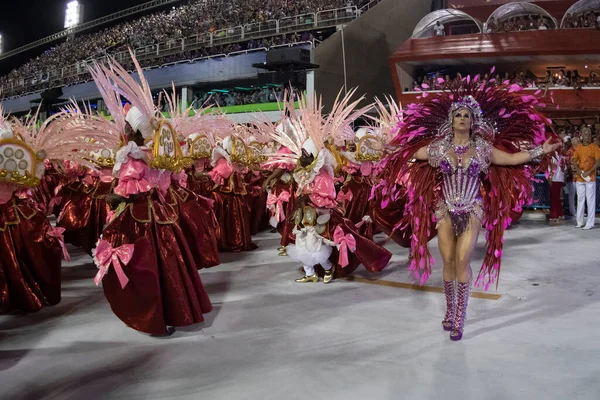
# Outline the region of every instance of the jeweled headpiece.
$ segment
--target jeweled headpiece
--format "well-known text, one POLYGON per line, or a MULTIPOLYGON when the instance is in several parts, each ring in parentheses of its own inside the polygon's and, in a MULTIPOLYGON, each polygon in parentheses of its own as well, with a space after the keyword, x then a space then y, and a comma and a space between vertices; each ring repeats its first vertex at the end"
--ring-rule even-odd
POLYGON ((479 135, 488 138, 495 136, 495 129, 489 122, 484 119, 480 105, 474 97, 470 95, 461 98, 457 101, 453 102, 449 110, 447 121, 440 126, 439 131, 439 136, 446 136, 452 134, 452 125, 454 113, 461 108, 465 108, 470 111, 473 119, 472 131, 474 135, 479 135))
POLYGON ((468 109, 471 113, 473 118, 474 124, 478 124, 483 118, 482 111, 480 106, 473 96, 469 95, 461 98, 457 101, 453 103, 450 109, 449 114, 449 122, 452 123, 454 113, 458 110, 462 108, 468 109))

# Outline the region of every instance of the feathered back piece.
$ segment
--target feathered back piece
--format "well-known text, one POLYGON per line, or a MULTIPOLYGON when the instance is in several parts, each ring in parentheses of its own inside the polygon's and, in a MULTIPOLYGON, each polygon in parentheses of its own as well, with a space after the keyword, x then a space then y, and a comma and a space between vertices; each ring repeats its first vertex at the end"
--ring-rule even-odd
POLYGON ((153 100, 151 89, 144 75, 143 71, 131 49, 129 49, 130 55, 137 71, 139 82, 130 75, 114 58, 110 58, 108 64, 104 66, 95 66, 104 72, 105 77, 111 84, 114 91, 128 100, 132 105, 127 114, 125 120, 130 123, 135 132, 139 130, 145 139, 149 139, 158 127, 159 111, 153 100))
POLYGON ((376 109, 378 114, 378 117, 374 119, 378 129, 381 140, 384 144, 388 144, 393 138, 396 131, 396 126, 398 122, 398 117, 401 113, 402 107, 391 96, 385 96, 385 103, 378 98, 375 98, 376 109))
POLYGON ((62 109, 72 118, 77 121, 71 125, 72 134, 78 135, 85 138, 86 142, 106 144, 100 151, 93 151, 89 154, 90 160, 100 167, 112 167, 114 164, 115 153, 126 141, 124 134, 124 115, 122 112, 112 121, 98 114, 94 114, 91 108, 85 104, 82 110, 74 100, 62 109), (116 122, 118 120, 122 121, 122 123, 116 122))
MULTIPOLYGON (((524 95, 520 86, 506 82, 498 84, 493 79, 487 82, 480 82, 479 75, 474 78, 468 77, 456 82, 449 83, 449 89, 441 93, 427 93, 428 86, 424 85, 422 97, 428 99, 421 104, 411 104, 398 115, 396 135, 392 142, 396 149, 393 154, 383 159, 379 167, 381 175, 385 178, 379 188, 383 196, 382 207, 399 198, 405 191, 398 191, 396 183, 405 184, 407 200, 404 217, 394 229, 405 229, 409 226, 413 232, 411 245, 413 258, 410 269, 423 284, 429 277, 434 261, 426 244, 436 204, 439 199, 442 176, 440 170, 430 166, 428 162, 414 161, 413 156, 420 148, 428 146, 435 140, 452 134, 451 126, 453 110, 462 107, 467 107, 472 110, 474 121, 473 134, 484 139, 493 146, 509 153, 515 153, 543 143, 546 138, 546 125, 551 122, 536 109, 545 107, 538 99, 539 91, 531 95, 524 95)), ((500 270, 504 231, 511 224, 510 209, 517 211, 532 201, 532 189, 533 169, 529 166, 500 167, 492 165, 482 180, 482 189, 485 211, 484 224, 488 246, 485 258, 475 285, 483 284, 487 291, 490 284, 497 281, 500 270)))
POLYGON ((66 160, 92 168, 96 166, 89 160, 89 153, 107 148, 113 138, 109 132, 98 132, 91 137, 85 134, 86 130, 79 129, 84 121, 80 114, 62 111, 53 115, 41 124, 39 128, 37 123, 39 112, 39 107, 35 114, 27 116, 24 122, 13 119, 13 130, 16 143, 1 143, 0 147, 10 147, 12 151, 7 152, 12 155, 4 160, 4 166, 10 168, 12 183, 28 186, 34 186, 38 184, 45 171, 45 160, 60 161, 66 160))
POLYGON ((122 142, 126 144, 127 140, 125 134, 125 130, 126 122, 125 118, 126 114, 122 103, 120 94, 115 90, 109 78, 102 67, 97 63, 92 67, 88 69, 102 97, 107 108, 113 119, 111 130, 118 132, 118 136, 122 138, 122 142))
POLYGON ((351 99, 357 90, 355 88, 342 97, 340 92, 336 98, 331 111, 327 116, 323 115, 322 97, 315 95, 309 99, 305 94, 299 99, 299 110, 295 109, 293 100, 287 99, 285 103, 286 114, 297 116, 288 119, 289 132, 273 131, 269 133, 272 139, 289 149, 292 154, 270 154, 268 164, 289 163, 296 164, 297 160, 301 157, 303 148, 316 157, 324 147, 328 138, 332 137, 336 143, 343 144, 345 139, 352 138, 354 134, 351 125, 353 121, 366 113, 372 107, 370 105, 357 109, 358 104, 364 100, 364 96, 352 102, 351 99))

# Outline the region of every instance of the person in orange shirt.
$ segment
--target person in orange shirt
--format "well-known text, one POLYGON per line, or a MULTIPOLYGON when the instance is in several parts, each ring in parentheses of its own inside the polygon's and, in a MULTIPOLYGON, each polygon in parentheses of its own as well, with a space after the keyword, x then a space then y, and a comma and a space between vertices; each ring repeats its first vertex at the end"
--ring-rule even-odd
POLYGON ((582 228, 586 230, 593 228, 595 220, 596 198, 596 171, 600 164, 600 147, 592 142, 592 136, 590 127, 584 126, 581 130, 582 142, 575 150, 572 160, 574 171, 574 177, 578 197, 577 204, 577 228, 582 228), (587 220, 584 227, 584 214, 586 201, 588 211, 587 220))

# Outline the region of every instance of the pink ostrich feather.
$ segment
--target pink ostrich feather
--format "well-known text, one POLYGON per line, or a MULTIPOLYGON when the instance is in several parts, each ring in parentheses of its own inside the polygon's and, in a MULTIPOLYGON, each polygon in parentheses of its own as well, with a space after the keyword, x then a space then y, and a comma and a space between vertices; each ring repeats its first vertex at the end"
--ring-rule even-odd
POLYGON ((324 117, 322 97, 315 94, 310 98, 303 94, 298 102, 299 108, 295 109, 294 102, 288 98, 285 102, 285 109, 288 115, 292 116, 287 119, 291 130, 288 134, 275 131, 269 133, 272 139, 289 149, 292 154, 269 154, 270 159, 266 164, 289 163, 295 163, 301 155, 304 142, 311 138, 319 151, 324 148, 326 139, 330 136, 337 142, 343 142, 350 134, 352 122, 366 113, 373 106, 370 104, 361 108, 357 108, 358 104, 364 100, 364 96, 354 101, 350 101, 357 89, 353 89, 341 98, 341 89, 335 100, 330 113, 324 117))
POLYGON ((37 128, 37 121, 39 114, 39 107, 35 114, 28 116, 23 123, 17 119, 13 120, 16 136, 21 139, 31 147, 36 154, 44 153, 46 159, 59 161, 67 160, 90 167, 95 168, 94 164, 89 161, 88 156, 90 152, 98 151, 106 148, 111 138, 110 132, 100 133, 94 136, 95 142, 88 141, 90 137, 83 134, 80 128, 82 121, 81 114, 62 111, 51 116, 37 128))
POLYGON ((137 71, 139 82, 130 75, 114 58, 110 58, 107 66, 102 66, 101 68, 112 83, 113 89, 118 93, 124 97, 143 114, 150 120, 158 117, 159 113, 158 109, 154 103, 150 86, 145 77, 143 71, 132 50, 128 50, 137 71))
POLYGON ((74 100, 62 109, 69 114, 67 118, 71 118, 73 121, 70 128, 73 132, 72 133, 83 137, 87 139, 92 139, 98 143, 98 145, 115 150, 119 148, 124 137, 124 125, 111 121, 100 115, 95 115, 89 106, 84 104, 83 111, 74 100))
POLYGON ((109 77, 105 73, 102 67, 97 63, 92 67, 88 69, 100 93, 104 100, 106 106, 113 119, 115 125, 120 134, 124 134, 126 124, 124 108, 122 104, 121 98, 119 93, 115 91, 109 77))

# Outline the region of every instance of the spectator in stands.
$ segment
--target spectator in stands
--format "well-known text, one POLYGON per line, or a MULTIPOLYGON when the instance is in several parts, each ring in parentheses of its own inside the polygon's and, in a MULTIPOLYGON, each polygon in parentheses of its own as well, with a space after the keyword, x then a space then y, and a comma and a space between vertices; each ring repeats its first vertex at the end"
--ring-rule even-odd
POLYGON ((546 23, 544 18, 540 18, 539 21, 539 25, 538 29, 541 30, 547 30, 548 28, 547 24, 546 23))
MULTIPOLYGON (((129 46, 135 48, 150 46, 147 50, 143 50, 144 54, 154 54, 158 43, 170 43, 173 50, 183 37, 197 35, 201 41, 209 31, 221 36, 227 33, 221 29, 234 26, 249 26, 257 21, 266 21, 321 11, 345 8, 350 4, 360 7, 366 4, 365 0, 291 0, 287 1, 265 0, 194 0, 166 12, 160 12, 144 16, 135 20, 123 22, 97 32, 74 37, 54 47, 0 79, 0 84, 12 90, 11 95, 34 89, 38 90, 44 85, 74 84, 90 76, 82 76, 83 70, 78 73, 70 70, 78 62, 123 50, 129 46), (30 88, 32 81, 37 86, 30 88)), ((164 61, 171 62, 181 60, 182 52, 154 58, 140 56, 140 60, 145 66, 164 61)), ((227 48, 215 47, 205 54, 219 54, 227 48)), ((287 39, 279 39, 268 43, 285 43, 287 39)), ((303 37, 309 37, 312 41, 312 35, 303 33, 303 37)))
POLYGON ((584 126, 581 131, 582 137, 582 143, 576 148, 572 158, 572 163, 574 171, 574 178, 576 182, 576 187, 578 200, 577 205, 577 223, 576 227, 587 230, 594 228, 596 201, 596 171, 600 165, 600 147, 592 143, 592 135, 590 127, 584 126), (585 206, 587 202, 587 220, 584 220, 585 206))
POLYGON ((441 21, 436 21, 435 28, 434 26, 435 36, 440 37, 445 35, 445 29, 444 25, 439 22, 441 21))

